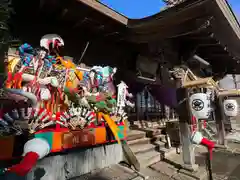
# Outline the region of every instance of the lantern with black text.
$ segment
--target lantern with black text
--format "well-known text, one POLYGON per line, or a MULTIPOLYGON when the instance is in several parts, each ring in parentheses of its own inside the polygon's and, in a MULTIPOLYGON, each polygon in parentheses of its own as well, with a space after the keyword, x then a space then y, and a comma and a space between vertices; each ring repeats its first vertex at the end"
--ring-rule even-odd
POLYGON ((204 93, 197 93, 190 96, 190 102, 189 100, 190 106, 190 108, 193 115, 194 116, 198 119, 207 119, 210 115, 211 108, 210 105, 210 100, 208 95, 204 93))
POLYGON ((223 104, 224 108, 224 112, 226 116, 233 117, 237 116, 238 112, 238 104, 236 100, 232 99, 228 99, 224 100, 223 104))

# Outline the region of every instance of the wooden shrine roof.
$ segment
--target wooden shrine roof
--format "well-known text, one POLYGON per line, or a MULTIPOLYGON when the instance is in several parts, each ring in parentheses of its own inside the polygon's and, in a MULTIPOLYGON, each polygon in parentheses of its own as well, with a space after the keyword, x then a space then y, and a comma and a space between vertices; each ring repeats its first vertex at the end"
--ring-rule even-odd
MULTIPOLYGON (((127 22, 127 18, 103 5, 94 0, 83 0, 85 1, 77 0, 21 0, 23 1, 16 0, 12 0, 13 8, 15 12, 11 17, 12 30, 21 32, 25 31, 29 37, 29 35, 34 34, 38 40, 45 33, 56 33, 62 36, 63 38, 71 36, 77 39, 95 39, 97 35, 97 37, 113 37, 112 40, 121 39, 120 35, 121 36, 125 30, 127 22), (33 33, 28 33, 32 31, 33 33)), ((18 32, 14 32, 14 34, 19 34, 18 32)))
MULTIPOLYGON (((149 42, 149 40, 157 38, 168 38, 172 36, 178 36, 177 32, 173 30, 176 25, 180 27, 176 29, 181 29, 183 32, 182 26, 185 25, 191 26, 193 24, 185 24, 190 22, 189 20, 201 21, 201 19, 209 20, 211 16, 215 24, 219 26, 214 29, 216 32, 224 29, 224 33, 232 36, 233 35, 239 39, 240 39, 240 27, 238 22, 231 8, 226 0, 188 0, 173 7, 164 10, 154 15, 145 18, 139 19, 130 19, 123 15, 117 12, 103 4, 98 1, 92 0, 76 0, 92 8, 118 22, 128 27, 128 29, 132 30, 129 38, 138 42, 149 42), (221 26, 221 28, 218 27, 221 26)), ((194 25, 201 25, 201 22, 198 22, 194 25)))
POLYGON ((94 9, 95 9, 103 14, 104 14, 109 17, 125 25, 129 24, 128 23, 128 18, 120 13, 112 9, 98 1, 94 0, 76 0, 78 1, 94 9))
MULTIPOLYGON (((140 19, 130 19, 126 17, 97 1, 93 0, 21 0, 13 0, 17 16, 15 16, 15 24, 19 24, 17 29, 16 25, 13 29, 17 30, 26 28, 26 32, 39 30, 39 36, 43 33, 57 33, 63 35, 63 38, 70 35, 80 39, 87 38, 85 39, 100 37, 104 38, 108 37, 113 41, 120 41, 127 44, 130 43, 132 48, 141 44, 145 44, 153 42, 162 42, 162 40, 171 39, 183 46, 187 43, 192 43, 196 49, 196 53, 214 65, 219 66, 219 59, 223 67, 231 61, 232 67, 239 63, 240 57, 240 26, 229 5, 226 0, 187 0, 180 4, 162 11, 152 16, 140 19)), ((37 41, 40 39, 37 36, 37 41)))
POLYGON ((89 6, 119 22, 127 26, 127 32, 125 40, 137 43, 148 43, 154 41, 160 41, 164 39, 171 39, 175 38, 180 40, 184 39, 191 43, 195 44, 199 48, 196 48, 197 53, 210 61, 222 59, 237 59, 236 62, 240 59, 240 26, 231 8, 226 0, 187 0, 184 2, 171 8, 166 9, 154 15, 140 19, 129 19, 98 2, 89 0, 77 0, 89 6))

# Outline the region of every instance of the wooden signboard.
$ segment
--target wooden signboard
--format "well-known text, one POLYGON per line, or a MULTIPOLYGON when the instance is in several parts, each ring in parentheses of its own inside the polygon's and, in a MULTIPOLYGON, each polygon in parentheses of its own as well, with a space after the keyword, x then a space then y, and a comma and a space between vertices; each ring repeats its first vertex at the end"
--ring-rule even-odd
POLYGON ((67 149, 77 147, 84 146, 88 146, 95 145, 95 142, 94 129, 89 130, 87 129, 83 129, 83 130, 67 132, 68 133, 63 133, 62 138, 62 145, 63 149, 67 149))
POLYGON ((106 129, 101 127, 97 128, 94 128, 78 130, 76 131, 66 132, 62 134, 62 148, 65 149, 73 148, 78 147, 85 147, 94 146, 94 145, 106 143, 106 129))

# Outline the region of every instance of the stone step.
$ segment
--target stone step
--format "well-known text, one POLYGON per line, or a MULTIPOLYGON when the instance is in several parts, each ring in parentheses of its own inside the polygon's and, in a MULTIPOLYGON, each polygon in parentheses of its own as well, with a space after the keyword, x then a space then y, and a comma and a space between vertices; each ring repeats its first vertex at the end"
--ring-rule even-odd
POLYGON ((87 174, 85 174, 81 176, 75 178, 71 178, 71 180, 115 180, 113 179, 122 180, 126 180, 133 179, 139 176, 134 171, 129 168, 118 164, 114 164, 109 167, 101 169, 97 169, 87 174))
MULTIPOLYGON (((183 168, 182 154, 177 154, 173 155, 173 153, 171 156, 167 157, 165 161, 161 161, 157 163, 150 166, 149 168, 150 168, 155 171, 159 171, 168 176, 170 176, 173 178, 171 179, 179 180, 196 179, 200 180, 204 180, 207 178, 206 169, 205 165, 201 166, 193 172, 188 171, 183 168)), ((196 148, 197 151, 203 151, 204 149, 203 147, 199 147, 202 149, 196 148)), ((199 156, 203 156, 201 152, 199 155, 195 154, 196 156, 196 157, 200 158, 199 156)), ((201 160, 203 163, 204 161, 205 156, 202 160, 202 157, 201 160)), ((203 152, 206 152, 206 148, 205 151, 203 152)))
POLYGON ((149 166, 157 162, 161 161, 162 157, 161 159, 161 153, 158 152, 154 150, 150 151, 136 155, 140 163, 141 168, 144 168, 149 166))
MULTIPOLYGON (((116 172, 121 172, 128 174, 124 176, 127 177, 134 177, 130 180, 146 180, 144 179, 153 180, 169 180, 170 178, 171 177, 161 173, 162 172, 155 171, 149 168, 140 168, 140 172, 145 178, 139 175, 133 170, 124 166, 125 165, 116 165, 109 167, 116 172)), ((116 179, 122 180, 122 176, 121 176, 116 179)))
MULTIPOLYGON (((127 167, 123 164, 119 165, 115 165, 110 167, 113 171, 114 170, 118 172, 120 171, 129 175, 127 176, 130 177, 129 174, 131 174, 133 178, 131 180, 163 180, 170 180, 170 177, 172 176, 168 176, 162 173, 160 172, 162 171, 155 171, 150 168, 146 167, 147 168, 140 168, 140 169, 139 173, 142 175, 137 174, 134 170, 127 167), (134 174, 134 178, 133 176, 134 174)), ((120 180, 122 180, 122 176, 121 176, 117 178, 120 180)))
MULTIPOLYGON (((141 168, 140 170, 141 174, 142 174, 146 177, 148 177, 148 180, 170 180, 170 177, 172 176, 168 176, 158 171, 155 171, 147 167, 145 168, 141 168)), ((132 180, 145 180, 140 176, 137 177, 132 180)))
POLYGON ((154 150, 157 151, 161 148, 164 148, 165 147, 165 143, 158 141, 160 142, 157 142, 153 144, 136 144, 130 145, 131 150, 137 155, 140 154, 150 151, 154 150))
POLYGON ((151 139, 151 143, 153 143, 157 141, 160 141, 166 143, 166 140, 165 135, 161 134, 159 135, 153 136, 153 137, 149 139, 151 139))
POLYGON ((169 149, 165 148, 163 144, 159 143, 161 145, 155 145, 150 147, 150 146, 142 148, 142 150, 138 151, 139 150, 135 149, 136 153, 135 153, 140 163, 140 166, 144 168, 145 167, 147 167, 157 162, 161 161, 164 157, 168 157, 172 155, 172 154, 177 152, 176 151, 174 148, 169 149))
POLYGON ((165 143, 166 145, 165 139, 165 135, 161 134, 161 129, 154 129, 150 128, 152 129, 144 129, 144 131, 140 130, 131 130, 129 131, 127 141, 128 139, 128 144, 136 156, 140 163, 141 167, 147 167, 150 165, 160 161, 162 157, 166 157, 170 150, 165 148, 165 143), (149 137, 145 137, 147 133, 149 137))
POLYGON ((150 143, 151 139, 152 138, 149 138, 145 137, 145 138, 130 140, 128 140, 128 145, 131 145, 129 146, 136 144, 142 144, 140 145, 145 144, 146 144, 150 143))
POLYGON ((168 163, 164 161, 159 161, 161 162, 158 162, 150 166, 149 168, 155 172, 158 171, 156 172, 160 172, 170 177, 176 174, 177 174, 177 172, 178 168, 173 165, 168 163))
POLYGON ((240 129, 240 124, 238 123, 232 123, 231 125, 232 129, 239 131, 240 129))
POLYGON ((162 132, 163 128, 155 128, 157 129, 153 128, 149 129, 151 128, 147 129, 146 130, 146 135, 147 137, 151 137, 151 138, 162 134, 162 132))
POLYGON ((138 130, 131 130, 128 132, 127 139, 129 141, 138 139, 142 139, 146 137, 146 132, 138 130))
POLYGON ((215 133, 217 132, 216 124, 215 123, 213 124, 207 124, 210 126, 206 128, 208 129, 215 133))
POLYGON ((230 120, 231 124, 232 123, 238 124, 238 120, 234 119, 235 120, 230 120))
POLYGON ((152 137, 157 136, 163 134, 163 129, 164 131, 165 127, 159 127, 155 128, 137 128, 138 131, 142 131, 145 132, 147 137, 152 137))
POLYGON ((160 141, 165 142, 165 135, 157 135, 159 136, 155 136, 151 138, 145 137, 145 138, 130 140, 128 140, 128 144, 130 145, 137 144, 146 144, 153 143, 157 141, 160 141))
POLYGON ((176 148, 173 147, 169 149, 164 147, 162 148, 160 148, 159 151, 162 155, 162 158, 166 158, 170 157, 175 154, 178 154, 176 152, 176 148))
POLYGON ((145 128, 143 129, 148 128, 154 128, 161 127, 165 127, 165 120, 153 121, 152 122, 144 120, 139 120, 141 121, 136 121, 134 122, 134 126, 140 128, 145 128))

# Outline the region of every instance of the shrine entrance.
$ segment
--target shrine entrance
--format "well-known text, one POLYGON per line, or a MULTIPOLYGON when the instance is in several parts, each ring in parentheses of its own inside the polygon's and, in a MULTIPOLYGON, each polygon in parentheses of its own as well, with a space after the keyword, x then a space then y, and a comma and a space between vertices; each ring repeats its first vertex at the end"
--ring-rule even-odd
POLYGON ((177 119, 177 115, 174 109, 163 103, 163 101, 161 104, 161 99, 159 100, 158 101, 157 97, 152 94, 149 86, 145 86, 143 90, 135 94, 134 101, 135 99, 135 106, 134 108, 129 110, 129 120, 130 124, 134 127, 145 128, 164 127, 166 121, 175 120, 177 119))

